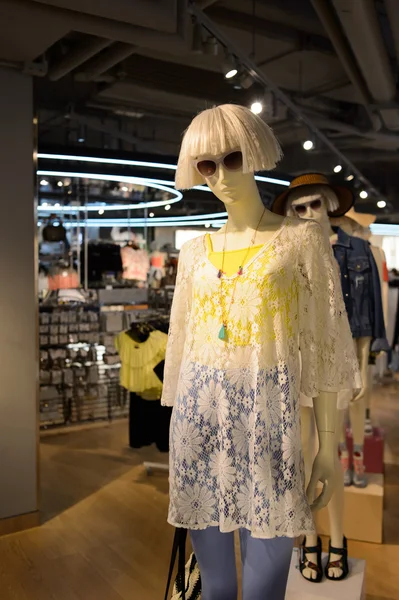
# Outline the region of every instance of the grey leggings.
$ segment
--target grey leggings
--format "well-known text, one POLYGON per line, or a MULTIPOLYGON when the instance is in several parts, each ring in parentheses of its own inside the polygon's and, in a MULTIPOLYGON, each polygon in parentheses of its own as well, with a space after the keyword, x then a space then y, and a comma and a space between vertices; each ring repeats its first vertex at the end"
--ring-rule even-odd
MULTIPOLYGON (((243 600, 284 600, 294 539, 281 537, 269 539, 262 539, 252 538, 249 531, 245 529, 240 529, 240 543, 241 547, 243 600)), ((191 530, 190 534, 193 547, 200 568, 202 584, 202 600, 237 600, 237 577, 234 546, 234 533, 221 533, 217 527, 211 527, 204 530, 191 530)))

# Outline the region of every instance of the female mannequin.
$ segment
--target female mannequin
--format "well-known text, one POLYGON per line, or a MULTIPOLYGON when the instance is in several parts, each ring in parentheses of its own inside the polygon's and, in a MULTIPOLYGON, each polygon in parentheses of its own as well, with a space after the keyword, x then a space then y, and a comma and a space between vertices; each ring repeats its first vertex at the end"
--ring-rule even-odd
POLYGON ((314 397, 315 415, 320 441, 319 451, 313 463, 307 494, 314 510, 325 506, 331 498, 338 474, 334 455, 337 391, 348 388, 358 376, 357 364, 331 250, 318 226, 276 216, 263 207, 254 178, 254 171, 273 168, 280 156, 279 146, 267 124, 244 107, 225 105, 205 111, 195 118, 184 136, 176 177, 176 188, 188 188, 206 182, 228 211, 228 223, 220 233, 191 240, 182 247, 166 357, 162 404, 174 406, 171 428, 169 523, 189 529, 201 572, 204 600, 236 600, 237 592, 233 531, 240 530, 243 570, 243 600, 284 599, 294 536, 314 532, 310 507, 304 495, 298 409, 299 389, 314 397), (303 350, 302 379, 299 383, 299 337, 303 350), (313 501, 318 480, 324 484, 322 494, 313 501), (210 251, 221 254, 221 262, 210 263, 210 251))
MULTIPOLYGON (((272 209, 279 212, 283 208, 286 214, 296 214, 302 218, 316 220, 322 227, 325 235, 333 244, 338 242, 336 231, 332 230, 330 217, 343 214, 348 210, 353 202, 348 194, 342 192, 344 188, 336 188, 336 192, 322 176, 316 175, 301 176, 292 182, 293 189, 284 195, 282 203, 280 197, 276 199, 272 209)), ((344 453, 346 447, 342 438, 344 429, 344 410, 350 400, 350 414, 353 431, 355 447, 358 457, 362 462, 362 456, 364 433, 364 400, 370 384, 367 374, 368 368, 368 359, 371 336, 362 336, 354 340, 362 375, 363 386, 354 397, 350 390, 339 394, 336 433, 336 449, 334 453, 337 466, 339 462, 337 449, 341 441, 341 452, 344 453)), ((346 542, 343 534, 344 480, 342 474, 328 506, 331 536, 330 548, 342 549, 346 542)), ((308 474, 314 452, 315 438, 311 400, 301 396, 301 415, 303 448, 305 457, 305 468, 308 474)), ((345 576, 339 554, 330 551, 330 565, 326 573, 329 578, 339 580, 345 576)), ((303 568, 302 573, 306 579, 319 580, 318 571, 313 568, 303 568)), ((316 547, 317 536, 307 536, 304 544, 306 548, 316 547)), ((305 553, 306 560, 315 565, 315 553, 305 553)), ((334 219, 340 222, 347 218, 334 219)))

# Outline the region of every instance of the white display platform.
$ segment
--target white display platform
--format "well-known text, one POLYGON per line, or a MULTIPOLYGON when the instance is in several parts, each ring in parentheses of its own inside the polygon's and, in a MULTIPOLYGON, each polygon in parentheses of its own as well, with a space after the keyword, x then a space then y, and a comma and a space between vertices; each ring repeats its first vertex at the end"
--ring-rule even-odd
MULTIPOLYGON (((382 543, 383 523, 384 477, 382 474, 368 474, 368 486, 362 489, 352 486, 345 488, 344 523, 344 533, 347 539, 354 540, 378 543, 382 543)), ((318 534, 329 536, 330 533, 328 511, 326 508, 316 513, 315 518, 318 534)))
MULTIPOLYGON (((365 560, 349 558, 350 568, 350 574, 347 579, 340 581, 331 581, 324 577, 321 583, 312 583, 305 580, 300 573, 298 566, 299 549, 295 548, 292 556, 285 600, 365 600, 365 560)), ((323 567, 326 565, 328 555, 323 552, 323 567)))

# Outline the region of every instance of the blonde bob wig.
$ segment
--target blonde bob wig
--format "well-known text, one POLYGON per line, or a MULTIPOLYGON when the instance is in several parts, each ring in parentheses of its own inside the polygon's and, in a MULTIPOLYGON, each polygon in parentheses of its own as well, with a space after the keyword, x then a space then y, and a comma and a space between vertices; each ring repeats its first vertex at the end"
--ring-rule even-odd
POLYGON ((279 144, 270 127, 258 116, 245 107, 231 104, 225 104, 205 110, 197 115, 185 131, 179 156, 175 180, 175 189, 188 189, 204 183, 204 179, 198 172, 192 162, 198 157, 219 157, 230 150, 241 150, 243 157, 243 172, 247 173, 273 169, 282 156, 282 152, 279 144))
POLYGON ((292 190, 288 195, 285 206, 285 214, 289 216, 295 216, 295 212, 292 207, 292 203, 297 200, 312 196, 320 196, 324 199, 327 212, 332 213, 338 209, 340 205, 337 195, 332 188, 326 185, 304 185, 292 190))

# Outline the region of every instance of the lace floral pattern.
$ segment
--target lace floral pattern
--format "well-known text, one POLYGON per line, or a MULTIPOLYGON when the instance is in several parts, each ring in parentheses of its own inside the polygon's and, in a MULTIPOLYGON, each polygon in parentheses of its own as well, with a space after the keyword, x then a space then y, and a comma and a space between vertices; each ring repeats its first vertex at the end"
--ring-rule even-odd
MULTIPOLYGON (((276 235, 246 266, 236 285, 234 310, 229 313, 228 342, 217 339, 221 321, 216 268, 207 259, 204 238, 198 238, 185 245, 181 253, 166 358, 163 403, 174 407, 171 424, 169 523, 195 530, 218 525, 225 532, 244 527, 256 537, 295 536, 313 531, 313 521, 305 495, 299 426, 299 393, 317 397, 319 391, 338 391, 359 386, 358 367, 332 251, 317 223, 288 219, 276 235)), ((227 306, 234 287, 234 276, 225 280, 223 287, 227 306)))

